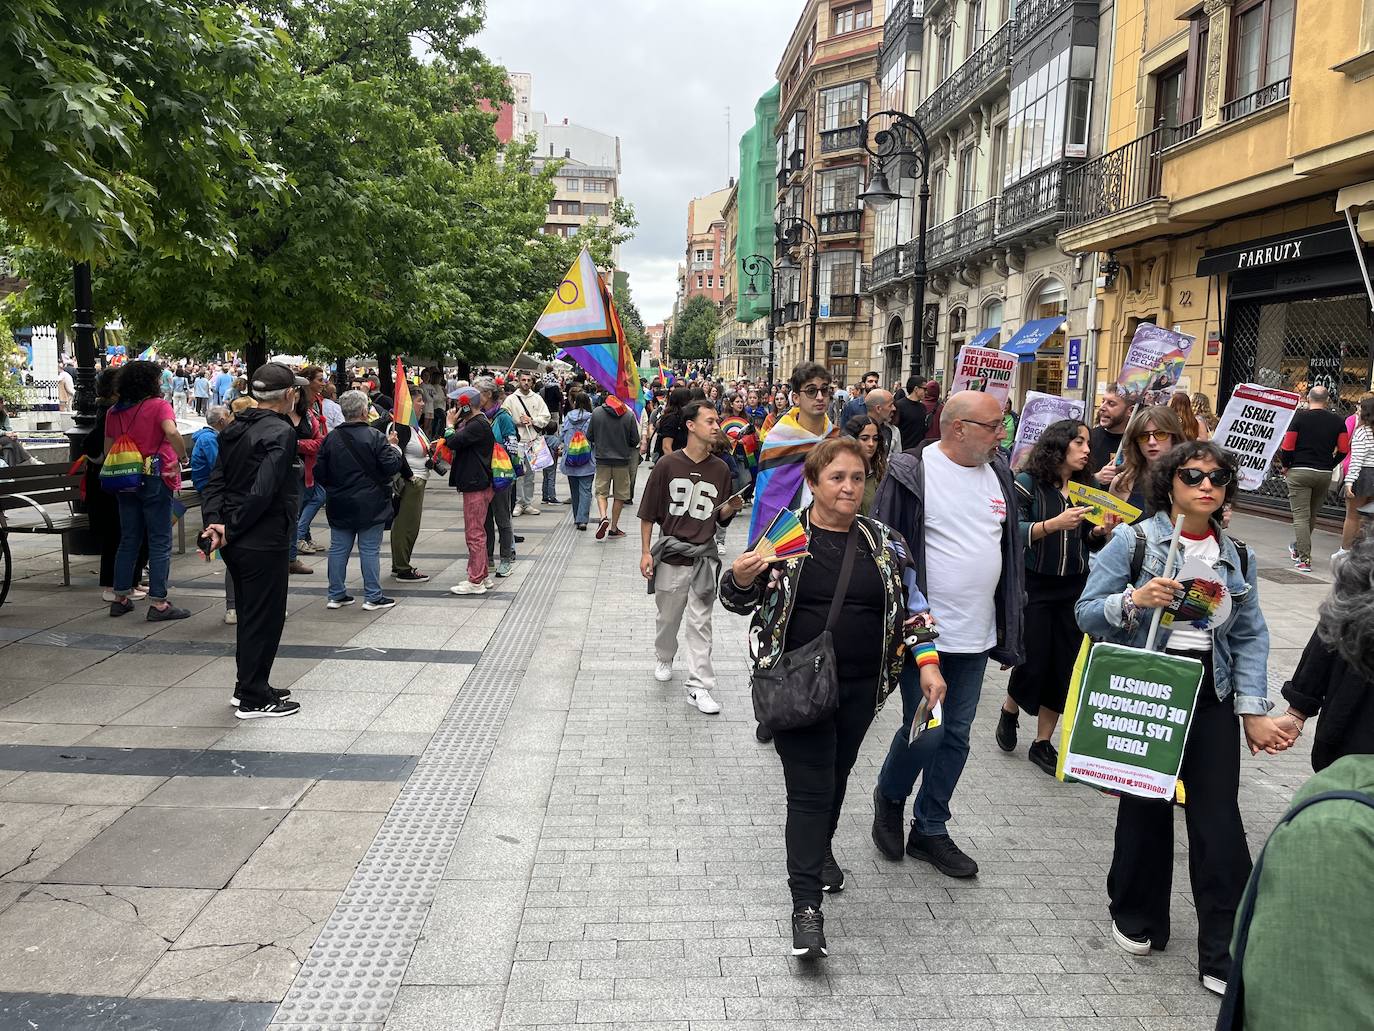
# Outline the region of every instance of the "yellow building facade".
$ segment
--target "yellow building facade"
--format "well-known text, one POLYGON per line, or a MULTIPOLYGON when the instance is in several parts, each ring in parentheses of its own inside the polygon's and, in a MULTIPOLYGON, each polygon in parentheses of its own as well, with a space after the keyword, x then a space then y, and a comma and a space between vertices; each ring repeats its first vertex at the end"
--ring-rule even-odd
POLYGON ((1253 382, 1300 391, 1318 383, 1332 387, 1344 415, 1371 386, 1371 300, 1361 262, 1367 238, 1374 239, 1374 218, 1359 212, 1374 202, 1374 0, 1117 0, 1109 60, 1095 87, 1108 95, 1102 152, 1066 176, 1067 216, 1057 241, 1069 254, 1096 255, 1097 268, 1092 381, 1096 394, 1117 375, 1135 327, 1145 320, 1190 334, 1197 339, 1185 374, 1190 391, 1205 393, 1218 413, 1238 383, 1253 382))

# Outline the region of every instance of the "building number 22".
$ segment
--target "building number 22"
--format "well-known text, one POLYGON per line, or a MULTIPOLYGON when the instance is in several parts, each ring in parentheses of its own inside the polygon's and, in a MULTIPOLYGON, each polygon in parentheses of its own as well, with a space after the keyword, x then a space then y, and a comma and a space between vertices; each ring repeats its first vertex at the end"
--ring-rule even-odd
POLYGON ((675 517, 687 516, 694 519, 703 520, 710 518, 716 508, 717 489, 711 484, 704 481, 693 481, 682 477, 670 480, 668 488, 670 498, 669 513, 675 517))

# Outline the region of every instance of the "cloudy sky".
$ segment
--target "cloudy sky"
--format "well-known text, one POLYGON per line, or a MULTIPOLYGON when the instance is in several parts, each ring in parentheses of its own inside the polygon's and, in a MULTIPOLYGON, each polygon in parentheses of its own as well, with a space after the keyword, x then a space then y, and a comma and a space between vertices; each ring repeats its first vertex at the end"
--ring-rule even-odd
POLYGON ((687 200, 726 186, 727 174, 738 175, 738 139, 752 123, 755 100, 772 85, 775 68, 803 6, 801 0, 591 0, 565 5, 546 0, 489 0, 487 24, 476 42, 490 58, 511 70, 534 74, 533 107, 557 122, 563 118, 622 138, 622 194, 634 204, 639 225, 635 239, 622 249, 622 266, 629 272, 632 293, 647 325, 661 321, 670 311, 675 289, 675 268, 685 252, 687 200), (725 110, 730 108, 729 173, 725 110))

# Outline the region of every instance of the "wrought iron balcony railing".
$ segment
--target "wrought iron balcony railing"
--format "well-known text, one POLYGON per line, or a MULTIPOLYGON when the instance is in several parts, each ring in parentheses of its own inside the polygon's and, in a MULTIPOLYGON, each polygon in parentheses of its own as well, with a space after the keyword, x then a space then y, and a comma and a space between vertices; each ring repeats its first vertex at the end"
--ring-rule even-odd
POLYGON ((1221 107, 1221 122, 1229 122, 1247 116, 1286 99, 1290 96, 1291 77, 1286 77, 1247 95, 1233 100, 1221 107))
POLYGON ((778 169, 776 177, 777 189, 780 191, 787 187, 790 171, 786 164, 778 169))
POLYGON ((901 35, 911 22, 923 18, 924 0, 899 0, 890 6, 884 22, 883 45, 888 46, 901 35))
POLYGON ((820 149, 823 154, 833 153, 839 151, 859 148, 862 144, 861 126, 856 125, 820 131, 820 149))
POLYGON ((1065 230, 1100 219, 1161 197, 1160 152, 1169 129, 1158 127, 1143 136, 1072 169, 1065 175, 1065 230))
POLYGON ((932 134, 973 106, 983 95, 1009 75, 1011 44, 1017 22, 1012 18, 950 75, 918 108, 915 117, 928 134, 932 134))
POLYGON ((912 270, 913 244, 909 243, 886 249, 874 256, 870 271, 865 283, 865 290, 870 291, 901 278, 912 270))
POLYGON ((828 311, 828 317, 847 317, 852 318, 857 316, 860 308, 860 298, 858 294, 831 294, 828 311))
POLYGON ((859 233, 861 228, 862 214, 861 210, 849 210, 821 213, 817 216, 817 232, 822 235, 835 235, 839 234, 852 235, 859 233))
POLYGON ((1000 200, 998 238, 1007 238, 1062 218, 1064 213, 1064 175, 1077 166, 1078 162, 1062 161, 1041 169, 1004 190, 1000 200))
POLYGON ((1075 0, 1022 0, 1016 6, 1016 26, 1013 46, 1019 46, 1034 35, 1037 31, 1062 11, 1072 5, 1075 0))
POLYGON ((1200 129, 1201 123, 1201 115, 1177 126, 1165 126, 1163 134, 1163 146, 1169 147, 1186 141, 1196 136, 1200 129))
POLYGON ((927 236, 927 263, 932 266, 948 265, 967 255, 993 245, 996 235, 999 198, 992 198, 932 228, 927 236))

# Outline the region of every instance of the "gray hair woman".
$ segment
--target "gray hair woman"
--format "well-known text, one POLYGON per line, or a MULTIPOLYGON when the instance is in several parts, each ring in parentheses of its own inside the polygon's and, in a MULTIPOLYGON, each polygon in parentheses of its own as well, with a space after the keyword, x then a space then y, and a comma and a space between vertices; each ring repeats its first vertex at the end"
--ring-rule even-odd
POLYGON ((1282 692, 1290 707, 1280 721, 1300 733, 1307 719, 1321 711, 1312 750, 1312 768, 1318 772, 1344 755, 1374 753, 1374 536, 1366 534, 1336 563, 1334 588, 1320 609, 1319 622, 1306 647, 1295 673, 1282 692))

